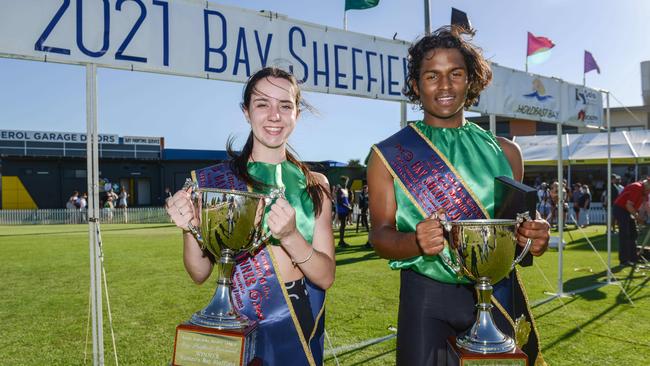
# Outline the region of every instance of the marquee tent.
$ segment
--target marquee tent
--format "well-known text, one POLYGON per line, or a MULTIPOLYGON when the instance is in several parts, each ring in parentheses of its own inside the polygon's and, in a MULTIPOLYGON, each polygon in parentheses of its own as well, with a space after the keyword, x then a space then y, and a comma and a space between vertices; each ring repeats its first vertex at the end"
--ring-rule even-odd
MULTIPOLYGON (((572 165, 607 164, 607 133, 585 133, 583 134, 562 134, 563 145, 562 150, 562 159, 572 165)), ((636 130, 632 131, 620 131, 611 133, 611 158, 613 164, 629 164, 650 163, 650 130, 636 130)), ((555 166, 558 160, 557 135, 537 135, 535 136, 517 136, 512 139, 521 147, 525 165, 542 165, 555 166)))

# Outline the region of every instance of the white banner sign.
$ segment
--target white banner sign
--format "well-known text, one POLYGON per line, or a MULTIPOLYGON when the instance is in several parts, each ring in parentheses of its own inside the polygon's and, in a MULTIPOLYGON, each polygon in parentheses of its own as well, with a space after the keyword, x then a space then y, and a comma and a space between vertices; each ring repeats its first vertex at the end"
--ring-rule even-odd
POLYGON ((225 6, 206 1, 184 0, 61 0, 55 1, 33 0, 2 0, 0 4, 0 53, 42 60, 70 63, 94 63, 100 66, 244 82, 252 73, 266 65, 276 65, 293 70, 305 90, 391 100, 402 100, 401 91, 404 79, 408 44, 403 41, 389 40, 298 21, 270 12, 258 12, 225 6))
POLYGON ((493 67, 494 77, 493 84, 488 88, 488 93, 493 93, 493 104, 490 109, 491 113, 499 115, 525 119, 549 122, 561 122, 560 116, 561 92, 561 81, 521 72, 501 67, 493 67))
MULTIPOLYGON (((266 65, 273 65, 292 70, 301 83, 304 90, 398 101, 406 100, 401 94, 407 63, 408 42, 379 38, 291 19, 273 12, 259 12, 216 4, 210 1, 178 0, 1 0, 0 5, 0 56, 77 64, 93 63, 105 67, 241 82, 245 82, 252 73, 266 65)), ((479 112, 540 121, 578 125, 602 123, 602 99, 594 89, 581 88, 580 105, 575 99, 574 86, 557 80, 534 75, 492 64, 494 75, 493 83, 481 96, 479 102, 469 109, 479 112)))
MULTIPOLYGON (((0 140, 13 141, 44 142, 59 142, 82 143, 86 143, 86 134, 65 132, 37 131, 13 130, 0 130, 0 140)), ((113 135, 99 134, 99 143, 112 144, 117 144, 119 141, 118 135, 113 135)))
POLYGON ((565 103, 563 107, 562 119, 565 124, 576 126, 605 127, 603 115, 603 102, 602 93, 592 89, 571 84, 564 84, 567 89, 565 103))

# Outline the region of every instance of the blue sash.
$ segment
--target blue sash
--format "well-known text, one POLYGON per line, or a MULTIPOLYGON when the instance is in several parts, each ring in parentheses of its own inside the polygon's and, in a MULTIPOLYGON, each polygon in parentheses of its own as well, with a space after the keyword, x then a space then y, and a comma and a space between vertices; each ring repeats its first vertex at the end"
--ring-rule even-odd
MULTIPOLYGON (((446 211, 447 218, 451 220, 484 219, 489 217, 488 213, 443 154, 432 144, 411 124, 375 146, 374 150, 384 162, 392 175, 424 217, 428 217, 442 208, 446 211)), ((513 276, 494 284, 492 300, 495 306, 492 311, 498 327, 511 336, 515 335, 515 323, 513 319, 523 314, 532 325, 529 342, 522 347, 532 362, 539 361, 544 362, 541 356, 538 333, 532 319, 524 289, 515 270, 513 276)))
POLYGON ((410 125, 387 139, 376 145, 376 151, 388 166, 389 170, 408 195, 411 200, 426 218, 443 208, 446 212, 447 218, 451 220, 480 219, 486 218, 488 214, 479 201, 459 176, 453 167, 448 161, 434 146, 429 144, 416 130, 414 126, 410 125))
MULTIPOLYGON (((286 289, 277 269, 277 263, 271 250, 265 246, 254 255, 246 255, 239 258, 233 274, 232 296, 235 307, 251 320, 258 322, 255 355, 266 365, 308 366, 323 365, 324 321, 324 311, 325 291, 317 287, 305 278, 310 303, 315 325, 309 340, 305 339, 286 289)), ((192 172, 192 177, 202 187, 229 189, 248 191, 247 185, 237 177, 231 169, 229 163, 222 163, 192 172)))

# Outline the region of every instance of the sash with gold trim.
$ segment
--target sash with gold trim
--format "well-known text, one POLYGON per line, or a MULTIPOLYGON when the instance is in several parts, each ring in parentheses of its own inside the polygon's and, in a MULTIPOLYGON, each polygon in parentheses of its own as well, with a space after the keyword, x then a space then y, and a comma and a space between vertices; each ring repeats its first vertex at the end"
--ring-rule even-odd
MULTIPOLYGON (((424 217, 428 217, 442 209, 450 220, 485 219, 490 216, 479 200, 446 157, 418 131, 416 127, 410 124, 385 140, 373 146, 373 150, 377 153, 388 169, 390 173, 424 217)), ((495 285, 492 300, 495 305, 492 312, 498 327, 510 336, 516 339, 518 344, 528 356, 531 365, 545 365, 540 350, 538 334, 529 308, 525 291, 515 270, 514 275, 501 281, 495 285), (512 320, 524 315, 528 324, 530 335, 522 333, 522 329, 526 328, 525 322, 512 320)))
MULTIPOLYGON (((315 321, 315 326, 308 340, 305 339, 288 294, 278 270, 277 263, 271 250, 265 246, 253 255, 246 255, 239 257, 232 278, 232 296, 234 304, 242 314, 258 323, 256 339, 256 357, 260 359, 265 366, 279 365, 298 366, 307 365, 312 366, 323 364, 324 326, 324 311, 325 291, 317 287, 305 278, 312 314, 315 321)), ((201 169, 192 172, 192 178, 203 188, 216 188, 249 191, 250 189, 232 170, 229 163, 223 163, 201 169)))

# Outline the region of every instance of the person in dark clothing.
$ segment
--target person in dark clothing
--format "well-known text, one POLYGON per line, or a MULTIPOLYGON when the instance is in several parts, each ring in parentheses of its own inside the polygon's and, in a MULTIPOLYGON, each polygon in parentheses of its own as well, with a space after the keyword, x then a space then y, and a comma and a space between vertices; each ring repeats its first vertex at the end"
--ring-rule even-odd
POLYGON ((627 185, 614 202, 613 208, 614 214, 619 224, 619 261, 621 265, 631 266, 635 265, 638 259, 636 248, 636 241, 638 233, 637 228, 637 224, 643 223, 645 219, 640 213, 641 206, 647 203, 647 198, 650 191, 650 183, 647 179, 640 182, 635 182, 627 185))
POLYGON ((339 239, 338 246, 344 248, 349 246, 349 244, 345 242, 344 238, 345 234, 345 229, 348 217, 352 212, 352 208, 350 202, 350 198, 348 186, 349 181, 348 177, 343 176, 340 178, 341 186, 336 192, 336 208, 337 214, 339 221, 339 239))
MULTIPOLYGON (((365 227, 367 232, 370 232, 368 221, 368 186, 364 185, 359 195, 359 201, 358 205, 360 210, 360 214, 357 218, 357 225, 356 232, 358 232, 360 223, 365 227)), ((368 239, 365 245, 365 248, 371 249, 372 247, 368 239)))

